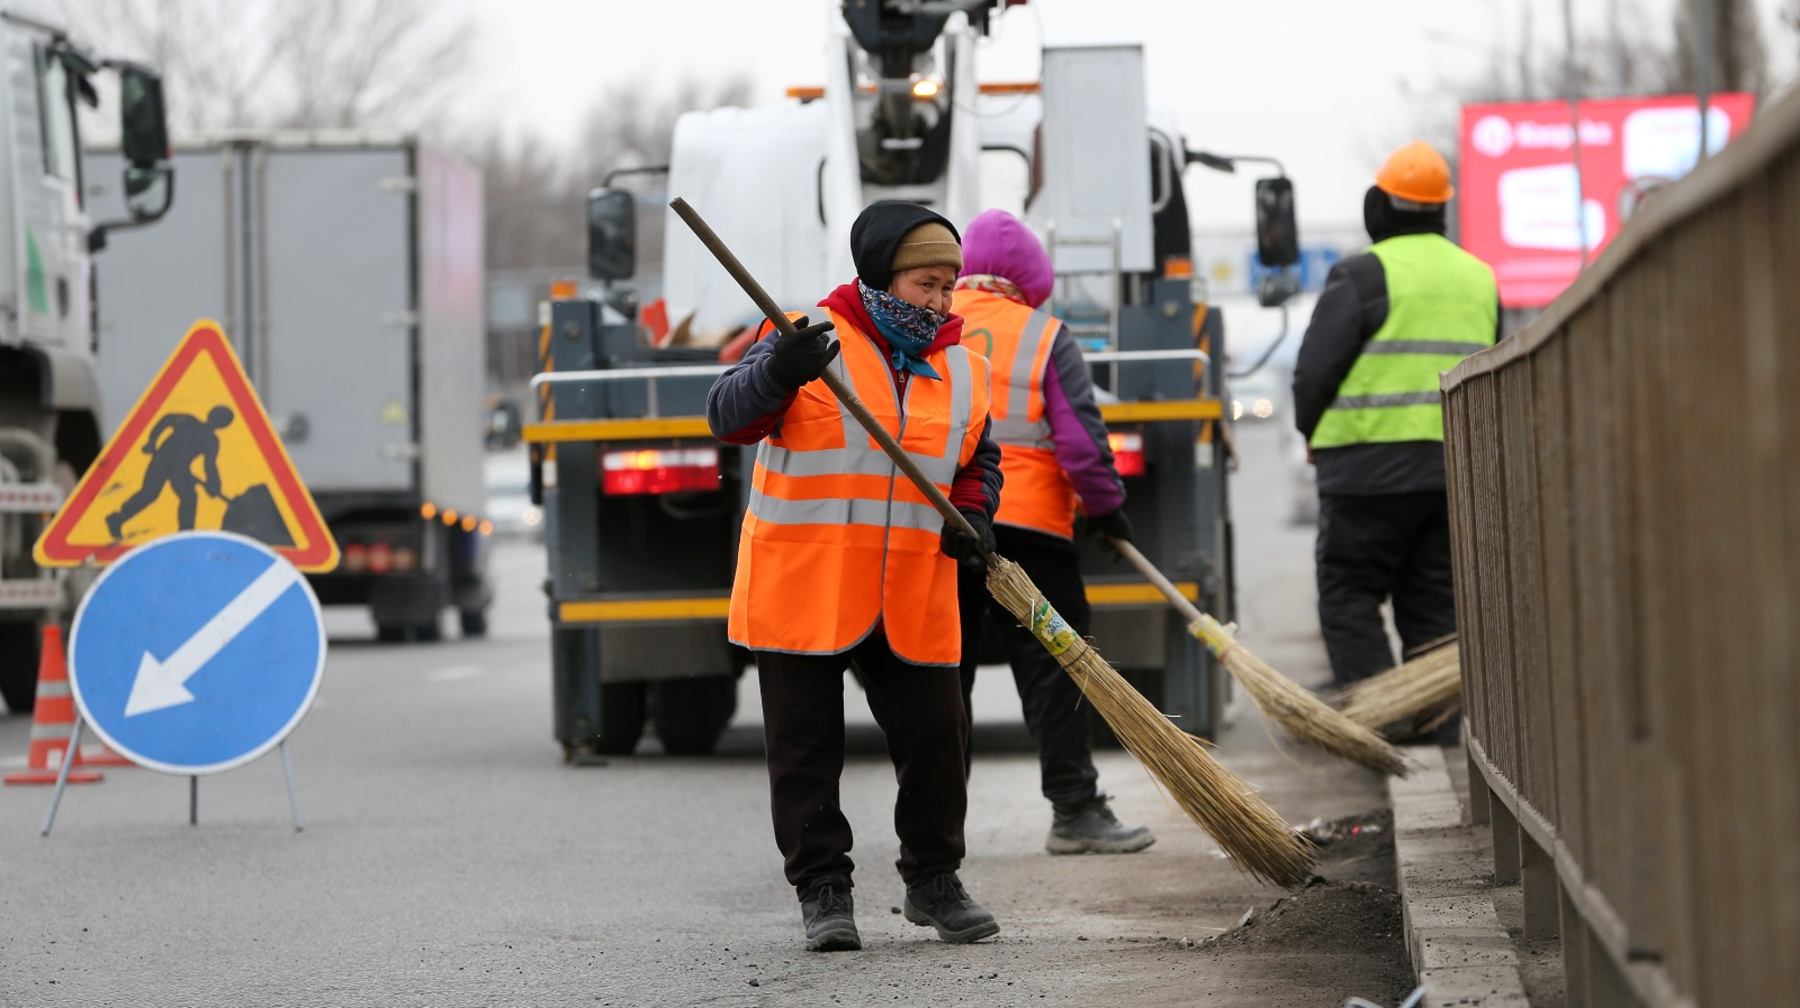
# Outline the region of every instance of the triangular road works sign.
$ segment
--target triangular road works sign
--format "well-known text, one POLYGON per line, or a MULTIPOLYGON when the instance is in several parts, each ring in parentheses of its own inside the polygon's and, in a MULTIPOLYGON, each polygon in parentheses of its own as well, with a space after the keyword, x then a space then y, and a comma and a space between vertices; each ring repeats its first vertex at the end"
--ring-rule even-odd
POLYGON ((191 328, 36 543, 34 554, 41 566, 71 566, 109 562, 135 546, 181 530, 235 531, 266 543, 303 571, 324 572, 338 565, 339 550, 308 491, 299 478, 264 409, 217 322, 202 319, 191 328))

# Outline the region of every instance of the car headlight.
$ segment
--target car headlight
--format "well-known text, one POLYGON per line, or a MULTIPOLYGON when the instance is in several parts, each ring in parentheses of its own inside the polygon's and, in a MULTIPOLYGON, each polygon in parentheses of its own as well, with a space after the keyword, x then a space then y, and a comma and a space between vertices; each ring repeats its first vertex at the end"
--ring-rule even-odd
POLYGON ((1253 414, 1258 418, 1265 419, 1271 417, 1274 411, 1274 405, 1268 398, 1259 398, 1254 401, 1252 408, 1253 414))
POLYGON ((541 508, 536 505, 527 505, 521 513, 521 520, 524 525, 530 527, 536 527, 541 523, 543 517, 541 508))
POLYGON ((1231 419, 1234 421, 1241 419, 1244 413, 1243 405, 1241 401, 1234 398, 1231 404, 1231 419))

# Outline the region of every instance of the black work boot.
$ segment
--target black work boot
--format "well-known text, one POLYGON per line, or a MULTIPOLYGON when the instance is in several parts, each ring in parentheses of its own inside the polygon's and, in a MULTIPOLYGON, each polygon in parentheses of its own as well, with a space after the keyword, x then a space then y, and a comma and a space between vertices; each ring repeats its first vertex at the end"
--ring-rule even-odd
POLYGON ((971 943, 997 934, 1000 928, 992 913, 983 908, 970 897, 954 871, 942 871, 927 875, 907 886, 903 912, 905 919, 917 925, 934 927, 942 940, 951 943, 971 943))
POLYGON ((840 874, 819 879, 810 885, 801 899, 806 948, 811 951, 860 950, 862 946, 854 918, 854 904, 849 880, 840 874))
POLYGON ((1155 837, 1147 826, 1128 827, 1121 824, 1109 808, 1107 795, 1096 795, 1091 801, 1072 807, 1057 807, 1054 812, 1053 823, 1046 842, 1046 849, 1050 854, 1113 853, 1131 853, 1143 850, 1155 843, 1155 837))

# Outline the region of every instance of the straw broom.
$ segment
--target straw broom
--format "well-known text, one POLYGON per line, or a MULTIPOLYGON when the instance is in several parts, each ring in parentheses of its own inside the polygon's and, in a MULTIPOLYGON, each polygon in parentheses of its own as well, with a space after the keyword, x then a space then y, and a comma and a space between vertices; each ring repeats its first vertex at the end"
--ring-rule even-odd
MULTIPOLYGON (((1313 846, 1246 785, 1213 758, 1202 741, 1180 731, 1111 667, 1088 642, 1077 636, 1018 565, 983 550, 989 592, 1051 651, 1129 751, 1149 770, 1160 787, 1250 875, 1288 888, 1307 882, 1316 852, 1313 846)), ((976 532, 834 371, 827 370, 821 377, 835 395, 947 520, 977 542, 976 532)), ((683 199, 677 198, 670 205, 785 337, 794 333, 794 325, 705 222, 683 199)))
POLYGON ((1107 536, 1108 542, 1147 578, 1188 621, 1188 632, 1205 644, 1245 690, 1259 710, 1293 739, 1382 773, 1403 776, 1407 767, 1399 750, 1370 728, 1349 718, 1281 674, 1236 641, 1231 632, 1211 616, 1198 610, 1132 543, 1107 536))
POLYGON ((1347 687, 1339 697, 1342 713, 1356 723, 1375 729, 1398 722, 1411 723, 1427 713, 1439 722, 1461 704, 1461 674, 1459 646, 1453 641, 1398 666, 1347 687))

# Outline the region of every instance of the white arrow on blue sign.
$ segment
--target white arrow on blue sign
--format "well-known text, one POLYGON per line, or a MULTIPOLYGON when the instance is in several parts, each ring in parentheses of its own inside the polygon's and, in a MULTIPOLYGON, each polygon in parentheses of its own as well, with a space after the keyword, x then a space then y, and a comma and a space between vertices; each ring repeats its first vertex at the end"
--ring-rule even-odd
POLYGON ((302 574, 263 543, 229 532, 182 532, 158 539, 124 555, 97 580, 76 615, 69 643, 70 685, 82 717, 111 748, 141 765, 173 774, 220 773, 252 761, 280 743, 302 719, 319 689, 327 650, 319 603, 302 574))

